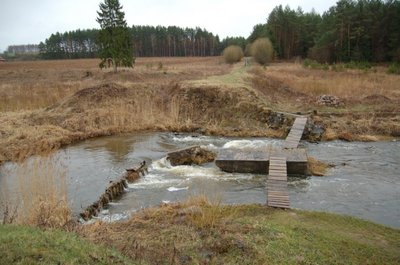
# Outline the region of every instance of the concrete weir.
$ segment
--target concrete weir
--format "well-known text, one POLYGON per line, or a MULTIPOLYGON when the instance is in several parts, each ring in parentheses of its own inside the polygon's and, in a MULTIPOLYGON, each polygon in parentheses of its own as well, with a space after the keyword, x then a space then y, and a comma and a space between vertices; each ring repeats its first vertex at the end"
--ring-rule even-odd
POLYGON ((232 149, 225 149, 220 151, 216 160, 215 161, 216 165, 222 170, 226 172, 265 174, 268 172, 270 163, 270 157, 282 156, 287 158, 286 164, 288 175, 306 175, 308 167, 307 155, 305 149, 288 149, 276 150, 272 149, 263 151, 249 152, 232 149))

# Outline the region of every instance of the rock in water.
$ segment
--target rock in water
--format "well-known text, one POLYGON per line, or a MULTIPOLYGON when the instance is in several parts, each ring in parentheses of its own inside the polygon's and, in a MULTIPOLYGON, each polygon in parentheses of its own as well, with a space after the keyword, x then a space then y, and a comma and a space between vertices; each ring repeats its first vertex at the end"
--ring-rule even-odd
POLYGON ((216 154, 213 152, 200 147, 201 146, 194 146, 172 152, 167 155, 167 158, 170 162, 172 166, 185 165, 190 165, 194 164, 199 165, 210 162, 214 161, 216 154))

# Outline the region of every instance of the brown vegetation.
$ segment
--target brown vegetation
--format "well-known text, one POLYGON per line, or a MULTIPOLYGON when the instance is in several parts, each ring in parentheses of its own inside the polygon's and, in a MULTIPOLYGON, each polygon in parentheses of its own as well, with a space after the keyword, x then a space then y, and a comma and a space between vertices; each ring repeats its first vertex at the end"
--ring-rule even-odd
POLYGON ((3 215, 3 224, 8 223, 15 223, 44 228, 62 228, 68 230, 74 228, 74 222, 71 209, 68 203, 66 179, 65 180, 66 173, 61 161, 54 157, 49 157, 45 159, 41 158, 34 158, 24 162, 18 169, 14 177, 16 179, 10 180, 11 176, 4 176, 3 183, 0 187, 0 216, 3 215))
POLYGON ((275 111, 311 114, 314 121, 325 124, 324 139, 373 140, 378 136, 400 136, 399 107, 399 76, 385 74, 385 69, 367 73, 354 70, 339 72, 305 69, 299 65, 285 63, 273 64, 266 70, 259 67, 247 68, 240 65, 230 66, 223 64, 220 57, 209 58, 156 58, 138 59, 135 69, 127 69, 115 74, 97 69, 98 60, 41 61, 33 62, 12 62, 0 65, 0 124, 0 161, 23 159, 33 154, 43 153, 86 138, 142 130, 197 131, 202 133, 244 136, 285 136, 293 118, 287 118, 277 124, 272 124, 275 111), (333 94, 343 103, 336 108, 317 104, 316 97, 323 94, 333 94))
POLYGON ((308 170, 311 175, 316 176, 325 176, 326 172, 328 168, 333 167, 333 165, 320 161, 312 157, 308 157, 308 170))
POLYGON ((340 263, 348 263, 361 264, 366 262, 390 264, 397 264, 398 256, 398 230, 386 228, 352 218, 322 213, 305 212, 297 210, 284 211, 259 205, 224 206, 217 201, 209 201, 204 195, 175 204, 164 204, 158 207, 145 209, 133 215, 128 221, 111 223, 98 222, 80 227, 78 233, 93 242, 115 248, 127 256, 140 263, 147 264, 300 264, 315 264, 321 261, 325 264, 340 263))
POLYGON ((236 209, 229 207, 224 207, 217 201, 211 201, 205 196, 197 196, 178 204, 164 204, 159 207, 145 209, 134 216, 127 222, 123 224, 109 224, 97 222, 92 225, 81 227, 78 232, 89 240, 99 242, 117 248, 125 255, 139 261, 146 261, 152 264, 161 264, 165 263, 178 264, 190 264, 194 255, 194 260, 201 260, 202 249, 214 255, 222 255, 232 250, 244 251, 248 254, 255 255, 241 243, 240 236, 228 235, 233 233, 238 226, 224 222, 238 214, 236 209), (125 238, 126 233, 135 237, 133 238, 125 238), (173 232, 174 237, 167 236, 173 232), (188 240, 192 242, 188 245, 188 240))
POLYGON ((272 109, 288 112, 312 113, 313 119, 323 121, 327 129, 324 135, 325 140, 339 139, 368 141, 390 137, 398 137, 400 133, 400 80, 399 76, 387 75, 385 68, 378 68, 374 71, 367 72, 359 70, 350 70, 342 72, 306 69, 297 64, 280 63, 271 65, 267 70, 257 69, 252 70, 256 76, 253 80, 253 86, 265 96, 269 102, 272 109), (317 98, 322 95, 331 95, 337 97, 341 103, 337 107, 320 105, 317 98))

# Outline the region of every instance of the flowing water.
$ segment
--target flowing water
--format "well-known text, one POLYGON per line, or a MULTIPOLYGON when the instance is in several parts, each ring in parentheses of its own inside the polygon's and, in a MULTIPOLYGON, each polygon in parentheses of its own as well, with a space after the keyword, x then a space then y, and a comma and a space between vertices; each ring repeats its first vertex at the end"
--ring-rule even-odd
MULTIPOLYGON (((173 202, 197 195, 207 195, 210 199, 229 204, 266 203, 265 183, 267 175, 247 174, 235 174, 222 172, 212 163, 202 166, 182 166, 172 167, 165 159, 167 152, 197 144, 218 152, 222 148, 237 148, 249 150, 262 150, 269 145, 282 146, 283 141, 263 138, 237 138, 198 136, 186 134, 162 133, 142 133, 134 135, 105 137, 86 141, 59 151, 51 158, 37 158, 41 160, 51 160, 64 170, 69 199, 75 212, 89 205, 98 198, 110 181, 120 178, 127 168, 135 167, 144 160, 150 165, 150 173, 131 185, 119 201, 112 203, 99 217, 108 220, 119 220, 144 207, 158 205, 163 202, 173 202)), ((336 141, 317 144, 303 143, 309 155, 337 166, 330 169, 326 177, 289 178, 289 190, 292 208, 332 212, 355 216, 400 229, 400 142, 352 143, 336 141)), ((0 186, 10 185, 11 193, 19 191, 13 180, 21 171, 21 166, 29 169, 25 171, 30 172, 34 158, 22 165, 9 163, 0 168, 0 186)))

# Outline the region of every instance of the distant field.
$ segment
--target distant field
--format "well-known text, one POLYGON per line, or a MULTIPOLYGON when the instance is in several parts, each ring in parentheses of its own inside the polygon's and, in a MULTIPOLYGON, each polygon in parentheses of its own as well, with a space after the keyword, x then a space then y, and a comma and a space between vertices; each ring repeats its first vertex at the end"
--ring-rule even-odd
POLYGON ((221 63, 220 57, 164 58, 137 58, 134 69, 126 69, 122 68, 116 76, 108 70, 101 71, 98 66, 100 60, 94 59, 60 60, 34 61, 20 61, 0 63, 0 111, 11 111, 30 110, 49 106, 83 88, 97 85, 106 82, 142 83, 145 82, 174 82, 182 80, 201 78, 207 75, 212 75, 225 73, 229 71, 229 67, 221 63))

